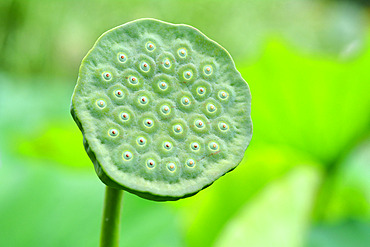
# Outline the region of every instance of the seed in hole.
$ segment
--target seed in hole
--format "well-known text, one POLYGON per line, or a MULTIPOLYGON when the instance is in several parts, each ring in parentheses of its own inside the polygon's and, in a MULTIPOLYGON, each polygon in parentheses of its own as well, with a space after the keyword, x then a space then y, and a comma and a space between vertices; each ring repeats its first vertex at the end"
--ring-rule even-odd
POLYGON ((195 161, 192 159, 188 159, 186 162, 186 164, 187 166, 192 168, 193 167, 195 166, 195 161))
POLYGON ((225 131, 229 129, 228 125, 226 123, 222 122, 221 121, 218 125, 219 129, 223 131, 225 131))
POLYGON ((133 155, 130 151, 125 151, 123 154, 123 159, 127 161, 132 159, 133 155))
POLYGON ((130 117, 128 113, 124 112, 122 113, 121 114, 121 119, 125 121, 129 120, 130 117))
POLYGON ((168 87, 167 83, 163 81, 161 81, 158 83, 158 87, 162 90, 163 90, 163 91, 167 89, 168 87))
POLYGON ((187 52, 185 48, 181 48, 178 50, 178 54, 181 58, 185 58, 187 56, 187 52))
POLYGON ((116 90, 114 93, 116 97, 121 98, 124 96, 123 93, 123 91, 121 90, 116 90))
POLYGON ((148 102, 148 98, 145 96, 141 96, 139 100, 139 101, 142 105, 146 105, 148 102))
POLYGON ((171 110, 169 106, 165 105, 162 105, 161 110, 163 114, 168 115, 169 114, 171 110))
POLYGON ((210 142, 209 144, 209 148, 212 150, 217 151, 219 147, 217 143, 215 142, 210 142))
POLYGON ((218 95, 220 99, 224 100, 228 98, 228 93, 224 91, 219 91, 218 95))
POLYGON ((106 102, 103 100, 97 100, 96 103, 97 106, 102 109, 106 107, 106 102))
POLYGON ((167 168, 170 172, 174 172, 176 170, 176 166, 175 163, 171 162, 167 164, 167 168))
POLYGON ((171 68, 171 63, 169 59, 167 58, 166 57, 163 61, 163 66, 167 69, 171 68))
POLYGON ((144 125, 149 128, 153 127, 154 123, 154 121, 150 119, 145 119, 144 121, 144 125))
POLYGON ((183 76, 186 80, 190 80, 191 79, 193 75, 192 71, 188 70, 183 72, 183 76))
POLYGON ((194 143, 190 143, 192 144, 190 145, 192 150, 196 151, 200 149, 200 145, 196 142, 192 142, 194 143))
POLYGON ((111 73, 108 72, 104 72, 103 74, 103 78, 108 81, 108 79, 109 81, 112 77, 111 73))
POLYGON ((179 134, 182 133, 183 130, 181 125, 179 124, 177 124, 173 126, 173 130, 174 132, 179 134))
POLYGON ((182 96, 181 103, 185 106, 191 105, 189 104, 191 103, 189 98, 185 96, 183 98, 182 96))
POLYGON ((147 167, 151 169, 155 167, 155 161, 152 159, 148 159, 146 163, 147 163, 147 167))
POLYGON ((143 72, 148 72, 150 70, 150 66, 149 65, 147 62, 143 61, 142 63, 141 61, 140 68, 143 72))
POLYGON ((163 146, 167 151, 168 149, 168 151, 172 149, 172 144, 170 142, 166 141, 167 142, 164 142, 163 146))
POLYGON ((118 58, 121 63, 125 63, 127 60, 127 56, 125 54, 121 53, 118 55, 118 58))
POLYGON ((130 75, 129 80, 130 83, 135 85, 138 84, 139 81, 138 81, 137 77, 133 76, 131 76, 130 75))
POLYGON ((147 50, 151 52, 155 50, 155 46, 152 42, 148 41, 150 42, 147 42, 146 47, 147 50))
POLYGON ((112 137, 114 137, 118 136, 119 132, 118 134, 118 130, 114 129, 110 129, 109 131, 109 135, 112 137))
POLYGON ((204 128, 204 124, 202 120, 196 120, 195 122, 195 126, 201 129, 202 128, 204 128))
POLYGON ((137 141, 138 145, 143 146, 146 144, 146 139, 144 137, 141 137, 137 138, 137 141))
POLYGON ((214 105, 210 103, 210 104, 207 105, 207 110, 212 113, 213 112, 214 112, 218 109, 214 106, 216 105, 214 105))
POLYGON ((197 89, 197 93, 200 95, 204 95, 206 91, 204 87, 198 87, 197 89))
POLYGON ((207 75, 208 76, 212 74, 213 71, 212 66, 208 65, 204 67, 203 70, 206 76, 207 75))

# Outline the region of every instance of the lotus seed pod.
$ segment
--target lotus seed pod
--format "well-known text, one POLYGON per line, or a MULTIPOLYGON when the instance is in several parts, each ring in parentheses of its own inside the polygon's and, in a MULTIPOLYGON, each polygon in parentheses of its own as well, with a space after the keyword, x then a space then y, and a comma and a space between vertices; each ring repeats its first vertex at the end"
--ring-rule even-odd
POLYGON ((251 97, 248 85, 236 69, 232 59, 226 50, 193 27, 185 25, 176 25, 152 19, 140 19, 111 29, 102 35, 82 61, 76 86, 72 97, 71 114, 82 132, 86 151, 93 162, 97 175, 108 186, 128 191, 144 198, 160 201, 175 200, 193 195, 210 185, 217 179, 235 168, 241 161, 252 137, 251 106, 251 97))

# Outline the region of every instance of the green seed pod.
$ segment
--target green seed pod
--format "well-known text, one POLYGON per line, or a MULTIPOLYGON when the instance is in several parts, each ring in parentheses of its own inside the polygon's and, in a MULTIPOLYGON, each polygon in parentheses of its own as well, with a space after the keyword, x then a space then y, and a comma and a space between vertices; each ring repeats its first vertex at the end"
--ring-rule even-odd
POLYGON ((106 32, 97 41, 82 62, 76 87, 72 97, 71 114, 82 132, 86 151, 93 162, 99 178, 108 186, 128 191, 148 199, 160 201, 175 200, 193 195, 211 184, 217 179, 235 168, 241 161, 252 137, 252 124, 250 115, 251 97, 248 85, 236 69, 233 61, 226 50, 193 27, 185 25, 176 25, 152 19, 141 19, 117 27, 106 32))

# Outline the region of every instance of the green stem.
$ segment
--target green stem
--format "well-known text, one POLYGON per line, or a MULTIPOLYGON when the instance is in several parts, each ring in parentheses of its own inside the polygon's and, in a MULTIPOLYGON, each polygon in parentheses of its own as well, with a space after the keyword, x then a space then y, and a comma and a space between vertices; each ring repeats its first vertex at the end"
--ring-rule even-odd
POLYGON ((120 227, 121 211, 122 205, 121 207, 123 191, 113 188, 106 186, 103 214, 101 232, 100 247, 118 247, 119 245, 120 227))

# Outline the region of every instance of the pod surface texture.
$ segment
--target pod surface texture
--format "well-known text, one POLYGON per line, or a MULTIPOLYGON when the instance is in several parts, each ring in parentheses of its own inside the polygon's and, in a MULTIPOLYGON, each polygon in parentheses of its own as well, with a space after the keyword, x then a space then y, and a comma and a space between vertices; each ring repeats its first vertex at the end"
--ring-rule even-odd
POLYGON ((172 24, 153 19, 140 19, 117 27, 105 32, 98 40, 82 61, 76 86, 72 97, 71 112, 84 137, 84 146, 95 167, 96 173, 106 185, 132 192, 144 198, 158 201, 175 200, 193 195, 236 167, 242 159, 252 137, 252 123, 250 115, 251 97, 249 87, 235 67, 233 60, 225 49, 191 26, 172 24))

